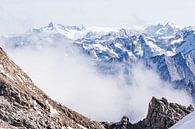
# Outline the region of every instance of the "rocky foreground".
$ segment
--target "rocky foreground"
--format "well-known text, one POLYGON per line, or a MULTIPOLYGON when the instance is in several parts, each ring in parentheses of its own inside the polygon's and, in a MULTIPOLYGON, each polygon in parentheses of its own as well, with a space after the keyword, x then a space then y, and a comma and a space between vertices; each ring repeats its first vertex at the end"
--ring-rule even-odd
POLYGON ((153 97, 149 104, 148 111, 146 118, 139 122, 134 124, 130 123, 128 117, 124 116, 120 122, 112 123, 106 122, 102 122, 102 123, 106 129, 167 129, 172 126, 181 119, 188 114, 194 111, 194 109, 191 105, 188 107, 183 106, 176 103, 169 103, 165 98, 159 99, 153 97))
POLYGON ((92 120, 68 108, 53 100, 42 91, 38 87, 34 85, 31 79, 12 61, 8 57, 4 51, 0 47, 0 128, 3 129, 59 129, 73 129, 71 128, 80 129, 136 129, 166 129, 170 127, 186 115, 194 110, 192 106, 186 107, 173 103, 168 103, 165 98, 160 99, 153 98, 149 104, 149 107, 147 117, 143 120, 135 124, 131 124, 128 119, 128 117, 123 117, 121 122, 115 123, 104 122, 100 123, 92 120))

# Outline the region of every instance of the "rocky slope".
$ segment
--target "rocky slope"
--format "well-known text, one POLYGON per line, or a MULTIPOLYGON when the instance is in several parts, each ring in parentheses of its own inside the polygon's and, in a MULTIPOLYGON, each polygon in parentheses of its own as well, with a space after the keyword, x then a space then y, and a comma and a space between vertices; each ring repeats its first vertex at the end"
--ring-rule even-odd
POLYGON ((0 128, 11 129, 19 128, 23 129, 27 128, 34 129, 70 129, 74 128, 83 129, 87 128, 92 129, 104 129, 99 123, 92 120, 68 108, 53 100, 49 97, 42 91, 36 86, 35 86, 31 80, 16 64, 10 60, 4 51, 0 48, 0 128))
POLYGON ((102 122, 102 123, 106 129, 167 129, 172 126, 181 119, 188 114, 194 111, 193 107, 191 105, 188 107, 182 106, 178 104, 174 103, 169 103, 165 98, 159 99, 153 97, 149 104, 148 111, 148 113, 145 119, 139 122, 134 124, 130 123, 128 117, 124 116, 120 122, 114 123, 102 122))

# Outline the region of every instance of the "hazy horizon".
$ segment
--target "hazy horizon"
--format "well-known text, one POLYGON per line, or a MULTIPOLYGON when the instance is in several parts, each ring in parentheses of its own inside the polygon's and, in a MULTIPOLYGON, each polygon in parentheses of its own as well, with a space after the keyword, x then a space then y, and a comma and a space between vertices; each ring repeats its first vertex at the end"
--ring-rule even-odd
POLYGON ((183 26, 195 25, 195 18, 193 18, 193 13, 195 10, 194 6, 195 2, 191 0, 182 0, 178 1, 174 0, 170 1, 166 0, 150 0, 146 1, 140 0, 123 0, 119 1, 115 0, 97 0, 99 1, 91 0, 42 0, 36 0, 32 1, 28 0, 17 0, 13 1, 9 0, 0 0, 0 22, 1 32, 13 33, 17 32, 21 32, 33 27, 38 27, 47 25, 51 21, 62 24, 67 25, 79 25, 81 24, 85 26, 118 27, 144 26, 154 24, 171 22, 172 23, 183 26))

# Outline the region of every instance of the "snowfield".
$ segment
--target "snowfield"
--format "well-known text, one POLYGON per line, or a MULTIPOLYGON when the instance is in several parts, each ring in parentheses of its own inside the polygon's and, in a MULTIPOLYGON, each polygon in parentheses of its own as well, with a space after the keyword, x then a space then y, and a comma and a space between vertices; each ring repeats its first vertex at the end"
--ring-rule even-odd
POLYGON ((172 127, 169 129, 191 129, 195 128, 195 112, 193 112, 191 113, 185 117, 177 123, 172 127))

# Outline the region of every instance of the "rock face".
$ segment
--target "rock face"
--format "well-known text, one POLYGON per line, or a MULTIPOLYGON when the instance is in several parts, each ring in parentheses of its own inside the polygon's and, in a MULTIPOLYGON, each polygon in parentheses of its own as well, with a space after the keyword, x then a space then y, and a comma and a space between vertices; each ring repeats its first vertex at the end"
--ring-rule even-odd
POLYGON ((129 118, 127 116, 123 116, 120 122, 114 123, 102 122, 102 126, 103 124, 105 128, 108 129, 133 129, 133 123, 132 125, 129 121, 129 118))
POLYGON ((130 123, 128 119, 128 117, 123 117, 121 121, 117 123, 113 123, 103 122, 102 123, 106 129, 167 129, 172 126, 178 121, 188 114, 195 110, 193 108, 191 105, 188 107, 182 106, 178 104, 174 103, 170 103, 164 98, 160 99, 156 99, 154 96, 149 104, 148 113, 145 119, 137 123, 133 124, 130 123))
POLYGON ((31 80, 15 63, 10 60, 4 51, 0 47, 0 128, 11 129, 15 129, 17 128, 24 129, 70 129, 74 128, 81 129, 89 128, 90 129, 103 129, 103 126, 97 122, 90 119, 78 113, 73 111, 48 97, 47 95, 36 86, 35 86, 31 80))
POLYGON ((174 103, 168 103, 168 101, 164 98, 163 98, 160 100, 153 97, 150 103, 149 102, 149 107, 147 116, 144 122, 147 126, 155 129, 159 128, 160 129, 165 129, 170 127, 185 116, 195 110, 193 108, 191 105, 188 107, 182 106, 178 104, 174 103))

